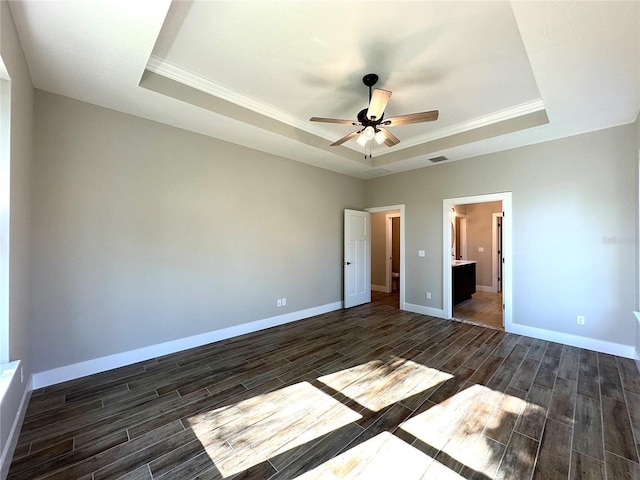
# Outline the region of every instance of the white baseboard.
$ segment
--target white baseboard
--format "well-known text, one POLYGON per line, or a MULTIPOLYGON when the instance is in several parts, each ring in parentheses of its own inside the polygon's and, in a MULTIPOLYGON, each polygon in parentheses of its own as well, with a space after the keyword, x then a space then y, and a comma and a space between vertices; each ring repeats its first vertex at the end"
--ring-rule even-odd
POLYGON ((33 376, 33 388, 37 389, 128 365, 222 340, 284 324, 341 309, 342 301, 281 315, 184 338, 86 361, 36 373, 33 376))
POLYGON ((16 447, 23 422, 25 417, 28 404, 33 389, 32 377, 30 377, 22 396, 19 407, 5 445, 3 446, 0 458, 0 480, 4 480, 7 478, 14 452, 16 447))
MULTIPOLYGON (((611 342, 568 334, 513 323, 505 328, 507 332, 535 338, 564 344, 619 356, 634 359, 640 368, 640 361, 634 346, 619 344, 611 342)), ((428 315, 440 318, 444 318, 444 313, 442 309, 406 303, 405 310, 416 313, 428 315)))
POLYGON ((505 329, 507 332, 568 345, 623 357, 634 359, 636 358, 635 349, 633 345, 626 345, 570 334, 559 332, 513 323, 507 325, 505 329))
POLYGON ((390 291, 386 285, 371 285, 371 290, 374 291, 382 292, 386 293, 390 293, 390 291))
POLYGON ((405 307, 404 310, 415 313, 418 313, 431 316, 440 318, 444 318, 444 310, 420 305, 405 303, 405 307))

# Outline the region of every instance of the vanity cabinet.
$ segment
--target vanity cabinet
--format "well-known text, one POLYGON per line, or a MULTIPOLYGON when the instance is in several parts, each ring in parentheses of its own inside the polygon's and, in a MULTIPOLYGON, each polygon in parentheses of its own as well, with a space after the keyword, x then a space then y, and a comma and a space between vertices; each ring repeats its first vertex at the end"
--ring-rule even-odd
POLYGON ((454 261, 452 264, 452 288, 453 306, 463 301, 471 298, 474 293, 476 293, 476 261, 454 261))

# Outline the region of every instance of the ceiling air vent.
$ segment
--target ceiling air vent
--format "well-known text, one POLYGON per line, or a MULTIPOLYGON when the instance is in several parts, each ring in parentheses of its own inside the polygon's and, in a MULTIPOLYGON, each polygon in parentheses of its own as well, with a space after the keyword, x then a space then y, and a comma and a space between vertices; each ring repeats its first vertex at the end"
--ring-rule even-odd
POLYGON ((382 168, 378 168, 378 169, 367 171, 366 173, 372 176, 377 176, 382 175, 388 173, 390 173, 390 171, 382 168))
POLYGON ((447 160, 447 157, 443 156, 437 156, 439 157, 430 158, 429 160, 434 163, 436 163, 441 162, 447 160))

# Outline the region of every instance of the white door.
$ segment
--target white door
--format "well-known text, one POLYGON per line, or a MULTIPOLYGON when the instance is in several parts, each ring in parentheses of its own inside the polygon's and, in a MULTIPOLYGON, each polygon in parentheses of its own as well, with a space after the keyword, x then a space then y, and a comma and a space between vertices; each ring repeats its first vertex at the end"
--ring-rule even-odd
POLYGON ((370 214, 366 212, 350 210, 345 210, 344 216, 344 309, 370 302, 371 298, 370 249, 370 214))

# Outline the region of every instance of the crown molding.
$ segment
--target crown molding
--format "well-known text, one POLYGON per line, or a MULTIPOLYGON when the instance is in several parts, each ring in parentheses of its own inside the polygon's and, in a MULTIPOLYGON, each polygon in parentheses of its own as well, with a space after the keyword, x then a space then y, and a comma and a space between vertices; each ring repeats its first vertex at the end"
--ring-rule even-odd
POLYGON ((336 134, 299 119, 282 110, 268 104, 239 93, 224 85, 213 81, 196 73, 153 55, 149 59, 146 69, 149 71, 209 94, 270 118, 328 140, 334 142, 336 134))
POLYGON ((401 142, 393 151, 398 151, 418 145, 480 128, 540 111, 545 109, 542 99, 536 99, 486 115, 430 132, 401 142))
MULTIPOLYGON (((259 101, 235 91, 227 86, 213 81, 197 73, 174 64, 168 61, 153 55, 148 59, 147 70, 229 102, 306 132, 334 142, 336 134, 294 116, 269 104, 259 101)), ((388 150, 389 153, 403 150, 418 145, 508 120, 545 109, 542 99, 536 99, 486 115, 440 129, 402 141, 399 145, 388 150)), ((360 152, 361 148, 346 144, 341 146, 360 152)), ((378 153, 379 157, 387 155, 378 153)))

